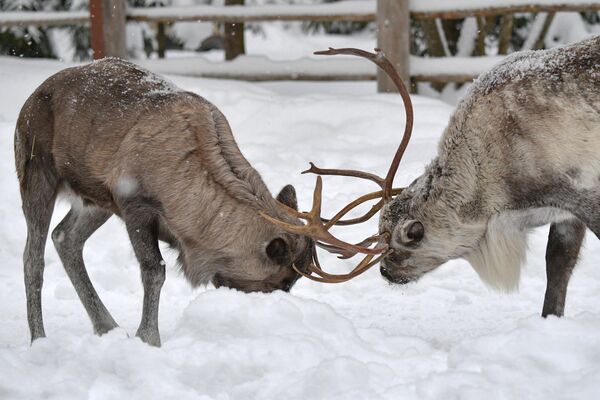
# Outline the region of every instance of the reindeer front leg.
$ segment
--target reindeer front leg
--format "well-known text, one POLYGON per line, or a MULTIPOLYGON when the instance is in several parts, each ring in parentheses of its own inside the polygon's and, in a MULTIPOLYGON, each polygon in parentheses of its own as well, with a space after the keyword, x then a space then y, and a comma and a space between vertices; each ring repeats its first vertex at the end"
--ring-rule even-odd
POLYGON ((550 230, 546 253, 547 286, 545 294, 542 316, 554 315, 559 316, 563 316, 568 283, 577 260, 586 229, 585 224, 578 219, 572 219, 565 221, 552 224, 550 230))
POLYGON ((158 315, 160 292, 165 279, 165 265, 158 244, 159 225, 157 219, 157 215, 152 205, 140 203, 134 200, 128 203, 123 209, 123 217, 130 240, 141 269, 141 275, 144 291, 142 318, 136 334, 143 341, 158 348, 161 344, 158 326, 158 315))

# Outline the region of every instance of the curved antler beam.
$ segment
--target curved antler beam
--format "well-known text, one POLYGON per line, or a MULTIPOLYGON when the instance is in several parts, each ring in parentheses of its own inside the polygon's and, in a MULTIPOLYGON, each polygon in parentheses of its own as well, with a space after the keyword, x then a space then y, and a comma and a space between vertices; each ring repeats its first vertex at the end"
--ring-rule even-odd
POLYGON ((299 212, 288 207, 282 206, 282 210, 292 216, 307 221, 307 225, 296 225, 281 221, 262 212, 260 214, 265 218, 286 231, 306 236, 313 239, 312 252, 312 262, 309 266, 308 273, 301 271, 293 264, 293 268, 302 275, 312 280, 327 283, 338 283, 347 281, 363 273, 391 253, 389 246, 389 235, 371 237, 358 244, 348 243, 334 237, 329 231, 334 225, 350 225, 366 221, 374 215, 397 194, 401 192, 403 188, 393 189, 393 181, 411 136, 413 125, 413 109, 409 93, 393 65, 380 50, 376 49, 376 53, 371 53, 363 50, 352 48, 337 49, 331 48, 325 51, 314 52, 319 55, 331 55, 342 54, 360 56, 373 62, 387 74, 397 87, 405 105, 406 117, 406 124, 403 137, 399 145, 385 178, 363 171, 339 169, 321 169, 310 163, 310 168, 302 173, 313 173, 317 175, 317 179, 313 196, 313 204, 310 212, 299 212), (322 189, 322 178, 325 175, 346 176, 369 180, 380 186, 382 190, 364 195, 353 201, 328 220, 321 217, 322 189), (316 248, 317 244, 330 252, 339 254, 341 258, 350 258, 359 253, 366 255, 350 273, 338 275, 326 273, 320 265, 316 248), (344 220, 342 218, 361 204, 378 198, 380 199, 371 209, 360 217, 344 220), (383 243, 383 246, 369 247, 374 243, 383 243))
POLYGON ((398 90, 404 102, 406 117, 406 124, 403 137, 391 164, 385 179, 384 194, 383 199, 388 202, 392 197, 393 180, 410 139, 413 127, 413 108, 409 93, 400 76, 392 63, 388 60, 380 49, 375 49, 375 53, 371 53, 363 50, 352 48, 329 48, 329 50, 315 52, 314 55, 353 55, 368 59, 374 63, 386 73, 394 83, 398 90))

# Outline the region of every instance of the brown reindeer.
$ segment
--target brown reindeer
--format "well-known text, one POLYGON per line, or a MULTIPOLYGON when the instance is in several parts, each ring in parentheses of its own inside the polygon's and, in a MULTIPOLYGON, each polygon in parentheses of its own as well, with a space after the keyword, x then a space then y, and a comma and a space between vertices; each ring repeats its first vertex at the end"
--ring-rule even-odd
MULTIPOLYGON (((311 241, 302 236, 288 233, 263 219, 260 211, 294 224, 301 223, 282 212, 259 175, 241 154, 225 118, 215 106, 198 95, 183 91, 133 64, 117 59, 106 59, 84 66, 66 69, 47 79, 28 99, 21 110, 15 133, 15 160, 27 226, 27 241, 23 257, 28 319, 32 341, 45 335, 42 317, 41 299, 44 265, 44 249, 55 200, 59 194, 69 194, 73 200, 72 208, 52 233, 53 241, 67 273, 92 322, 95 332, 101 335, 117 325, 97 294, 87 274, 82 255, 85 241, 114 213, 123 220, 140 266, 144 291, 143 312, 137 335, 147 343, 159 346, 158 311, 160 291, 165 278, 165 265, 158 246, 161 239, 180 251, 179 259, 185 276, 193 286, 209 283, 249 291, 289 290, 300 275, 291 266, 304 270, 312 252, 311 241)), ((276 199, 292 208, 297 207, 293 186, 286 186, 276 199)))

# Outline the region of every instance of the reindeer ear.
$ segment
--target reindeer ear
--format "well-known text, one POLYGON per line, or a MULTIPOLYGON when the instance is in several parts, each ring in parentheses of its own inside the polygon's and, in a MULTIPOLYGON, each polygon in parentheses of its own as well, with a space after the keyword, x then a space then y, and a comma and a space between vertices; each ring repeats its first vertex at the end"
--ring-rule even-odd
POLYGON ((266 253, 269 258, 277 264, 283 266, 289 265, 291 262, 291 255, 288 243, 282 238, 279 237, 274 239, 267 245, 266 249, 266 253))
POLYGON ((410 246, 415 246, 419 244, 422 240, 425 233, 425 229, 422 223, 416 220, 408 220, 401 225, 397 226, 394 233, 396 239, 400 244, 410 246))
POLYGON ((276 199, 280 202, 289 207, 295 209, 293 210, 298 210, 297 198, 295 188, 291 185, 286 185, 280 192, 277 196, 276 199))

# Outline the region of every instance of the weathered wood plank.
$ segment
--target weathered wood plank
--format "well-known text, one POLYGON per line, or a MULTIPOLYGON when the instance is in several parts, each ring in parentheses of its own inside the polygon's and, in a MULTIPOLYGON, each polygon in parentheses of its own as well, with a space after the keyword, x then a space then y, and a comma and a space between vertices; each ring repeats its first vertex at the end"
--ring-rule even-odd
MULTIPOLYGON (((379 48, 385 50, 386 56, 395 67, 407 87, 410 87, 410 25, 409 0, 378 0, 377 5, 377 43, 379 48)), ((396 86, 390 78, 382 71, 378 70, 377 74, 378 88, 378 92, 397 92, 396 86)))
MULTIPOLYGON (((245 53, 244 23, 240 22, 234 23, 225 23, 224 27, 225 60, 232 60, 245 53)), ((244 7, 244 0, 225 0, 225 6, 236 7, 244 7)))
POLYGON ((91 26, 90 31, 90 43, 92 50, 94 59, 100 59, 106 56, 105 46, 104 23, 104 7, 103 0, 89 0, 89 21, 91 26))
POLYGON ((125 59, 127 57, 126 46, 126 8, 125 1, 121 0, 103 0, 105 9, 104 10, 104 24, 105 46, 106 56, 117 57, 125 59))
POLYGON ((125 3, 120 0, 90 0, 90 11, 89 15, 91 26, 91 44, 94 55, 94 59, 99 59, 105 57, 113 57, 126 58, 126 46, 125 42, 126 38, 125 26, 126 22, 125 11, 125 3))
POLYGON ((419 82, 444 83, 465 83, 473 81, 477 76, 466 74, 448 74, 430 75, 426 75, 418 74, 412 76, 412 80, 419 82))
MULTIPOLYGON (((567 12, 600 11, 600 2, 596 1, 580 3, 570 3, 565 0, 565 4, 537 4, 533 2, 529 5, 504 6, 479 8, 459 9, 453 9, 433 11, 412 11, 410 16, 414 19, 429 19, 433 18, 450 19, 459 19, 474 16, 486 17, 499 15, 520 13, 555 12, 567 12)), ((448 2, 449 5, 453 3, 448 2)))

